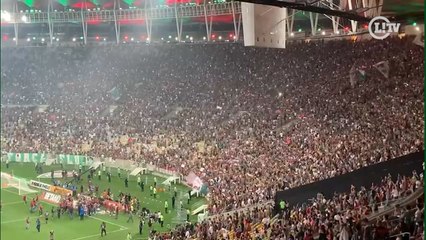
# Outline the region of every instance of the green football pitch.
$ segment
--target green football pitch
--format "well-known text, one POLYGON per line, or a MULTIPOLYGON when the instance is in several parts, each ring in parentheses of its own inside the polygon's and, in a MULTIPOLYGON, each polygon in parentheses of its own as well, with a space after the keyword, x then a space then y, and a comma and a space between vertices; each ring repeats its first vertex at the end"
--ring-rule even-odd
MULTIPOLYGON (((147 182, 144 193, 137 185, 135 176, 129 176, 129 187, 125 188, 123 176, 125 172, 121 173, 121 180, 118 176, 116 169, 111 169, 112 175, 111 184, 103 174, 101 181, 94 177, 93 183, 99 186, 99 191, 109 188, 116 197, 120 191, 136 196, 141 202, 141 207, 146 207, 152 212, 156 212, 160 211, 164 216, 164 225, 162 228, 159 223, 154 223, 151 229, 148 228, 147 220, 145 220, 145 224, 142 235, 139 235, 139 220, 135 215, 132 222, 127 223, 128 215, 123 213, 119 214, 118 219, 112 216, 99 214, 92 216, 85 216, 84 220, 80 220, 76 215, 72 220, 67 214, 62 215, 60 219, 50 217, 47 225, 42 217, 40 217, 41 225, 41 231, 39 234, 35 227, 35 222, 38 217, 38 213, 30 213, 28 205, 25 205, 16 188, 1 188, 1 199, 2 207, 0 215, 1 219, 1 239, 10 240, 23 240, 27 239, 36 240, 49 240, 49 232, 53 230, 55 234, 55 240, 92 240, 96 239, 115 240, 125 240, 129 232, 133 235, 133 239, 147 239, 150 230, 155 230, 159 232, 164 232, 169 230, 186 218, 182 215, 178 217, 178 212, 171 208, 171 199, 173 191, 158 192, 155 199, 149 194, 149 186, 154 184, 154 175, 142 175, 142 180, 147 182), (103 237, 100 236, 100 225, 103 220, 107 226, 107 235, 103 237), (164 203, 167 199, 169 203, 169 213, 165 214, 164 207, 164 203), (27 231, 25 228, 25 218, 30 217, 30 227, 27 231)), ((37 179, 38 174, 35 172, 34 164, 26 163, 10 163, 8 169, 4 163, 1 163, 1 172, 12 173, 16 176, 24 178, 28 180, 32 179, 51 184, 51 179, 37 179)), ((184 209, 194 210, 206 202, 205 198, 192 198, 187 205, 187 198, 181 197, 184 209)), ((43 166, 43 172, 48 172, 61 169, 61 165, 54 165, 50 166, 43 166)), ((184 196, 188 192, 188 188, 182 185, 176 185, 180 196, 184 196)), ((44 209, 49 211, 54 206, 46 202, 42 202, 44 209)), ((82 178, 82 184, 86 189, 87 183, 87 173, 82 178)), ((157 184, 161 184, 165 179, 157 177, 157 184)), ((65 169, 70 170, 74 169, 74 166, 65 166, 65 169)), ((27 194, 27 199, 31 199, 35 194, 27 194)), ((190 221, 196 221, 196 216, 191 216, 190 221)))

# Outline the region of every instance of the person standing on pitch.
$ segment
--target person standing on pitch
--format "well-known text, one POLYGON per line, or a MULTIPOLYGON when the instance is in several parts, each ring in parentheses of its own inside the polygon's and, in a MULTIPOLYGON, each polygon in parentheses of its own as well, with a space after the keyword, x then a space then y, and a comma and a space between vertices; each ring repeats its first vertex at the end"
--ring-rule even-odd
POLYGON ((27 231, 30 227, 30 220, 28 216, 27 217, 25 222, 26 224, 26 229, 27 231))
POLYGON ((168 212, 168 201, 166 200, 164 204, 165 210, 166 215, 168 212))
POLYGON ((50 232, 50 238, 48 239, 53 240, 54 240, 54 232, 52 229, 50 232))
POLYGON ((133 215, 132 211, 129 211, 127 223, 129 223, 130 220, 133 224, 134 221, 133 220, 133 215))
POLYGON ((111 174, 108 170, 107 176, 108 178, 108 182, 111 183, 111 174))
POLYGON ((131 234, 132 233, 128 232, 126 240, 132 240, 133 239, 131 234))
POLYGON ((175 206, 175 196, 172 196, 172 207, 174 210, 175 206))
POLYGON ((143 180, 140 184, 141 191, 144 192, 144 183, 143 180))
POLYGON ((40 220, 41 219, 37 218, 36 223, 36 228, 38 232, 40 232, 41 224, 40 220))
POLYGON ((127 187, 128 189, 128 178, 126 177, 124 181, 126 189, 127 187))
POLYGON ((121 180, 121 170, 120 166, 117 170, 118 174, 118 176, 121 180))
POLYGON ((141 180, 140 173, 137 178, 137 183, 140 187, 141 183, 141 180))
POLYGON ((153 189, 153 194, 154 198, 156 198, 157 190, 155 186, 153 189))
POLYGON ((101 169, 99 167, 98 174, 98 180, 101 180, 101 169))
POLYGON ((154 189, 157 185, 157 179, 158 178, 154 177, 154 189))
POLYGON ((139 226, 139 234, 142 235, 143 228, 144 224, 144 220, 142 219, 140 219, 139 226))
POLYGON ((105 237, 107 235, 106 230, 106 226, 105 222, 102 222, 100 227, 101 229, 101 236, 102 238, 105 234, 105 237))

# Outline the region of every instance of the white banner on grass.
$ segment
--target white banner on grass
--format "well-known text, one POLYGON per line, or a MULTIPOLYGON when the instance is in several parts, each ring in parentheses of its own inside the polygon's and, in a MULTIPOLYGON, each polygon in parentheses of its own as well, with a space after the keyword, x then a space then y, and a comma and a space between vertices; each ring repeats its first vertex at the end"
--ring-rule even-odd
POLYGON ((52 185, 51 185, 44 183, 33 180, 30 181, 30 186, 36 188, 41 189, 46 191, 50 191, 52 185))

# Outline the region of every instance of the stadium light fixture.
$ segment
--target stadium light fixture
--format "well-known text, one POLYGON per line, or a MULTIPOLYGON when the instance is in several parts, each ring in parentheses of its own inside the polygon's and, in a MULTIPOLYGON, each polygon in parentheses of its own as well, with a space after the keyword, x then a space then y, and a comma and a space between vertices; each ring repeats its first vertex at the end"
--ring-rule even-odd
POLYGON ((164 41, 164 38, 162 36, 161 40, 164 41))
POLYGON ((106 41, 108 39, 104 38, 103 37, 103 41, 106 41))
POLYGON ((420 31, 420 28, 419 27, 415 27, 416 31, 420 31))
POLYGON ((302 32, 302 29, 300 28, 299 27, 298 32, 302 32))
POLYGON ((146 38, 146 41, 149 42, 150 40, 150 38, 146 38))
POLYGON ((27 38, 27 42, 30 42, 31 40, 31 38, 27 38))
POLYGON ((325 35, 326 34, 325 31, 321 31, 323 32, 320 34, 325 35))
POLYGON ((291 31, 290 36, 293 37, 294 35, 293 31, 292 33, 291 31))
POLYGON ((75 42, 76 40, 76 38, 73 38, 72 41, 75 42))
POLYGON ((186 35, 186 39, 190 38, 189 37, 189 35, 186 35))
POLYGON ((59 40, 59 38, 56 38, 57 43, 59 40))
POLYGON ((14 36, 13 41, 16 41, 16 38, 14 36))
POLYGON ((321 28, 319 28, 318 31, 321 31, 321 28))
POLYGON ((34 40, 36 40, 36 37, 31 38, 34 40))
POLYGON ((206 40, 206 37, 204 35, 203 40, 206 40))
POLYGON ((175 41, 178 41, 178 37, 175 37, 175 41))
POLYGON ((40 40, 43 42, 46 40, 43 38, 40 40))
POLYGON ((173 37, 170 35, 167 37, 170 39, 173 37))
POLYGON ((222 36, 219 36, 218 39, 221 40, 222 40, 222 36))
POLYGON ((415 26, 418 24, 415 22, 414 21, 412 25, 415 26))
POLYGON ((192 36, 189 38, 191 42, 193 41, 193 37, 192 36))
POLYGON ((336 31, 335 34, 340 34, 340 31, 336 31))
POLYGON ((133 36, 130 40, 133 42, 134 40, 133 36))

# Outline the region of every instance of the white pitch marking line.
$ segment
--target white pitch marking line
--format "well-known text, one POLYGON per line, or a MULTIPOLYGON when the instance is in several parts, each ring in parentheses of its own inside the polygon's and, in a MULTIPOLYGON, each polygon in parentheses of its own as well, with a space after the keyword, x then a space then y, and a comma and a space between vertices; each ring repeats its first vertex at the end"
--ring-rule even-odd
POLYGON ((107 223, 113 225, 117 226, 121 228, 124 228, 124 230, 128 229, 127 227, 111 222, 95 217, 91 216, 88 217, 91 218, 92 218, 99 221, 107 223))
POLYGON ((2 206, 12 205, 19 204, 19 203, 24 204, 24 201, 18 201, 14 202, 6 203, 2 204, 2 206))
MULTIPOLYGON (((98 236, 100 236, 100 234, 96 234, 88 236, 78 238, 70 239, 73 240, 79 240, 91 238, 98 236)), ((109 234, 121 231, 123 231, 126 229, 117 229, 119 230, 115 230, 111 232, 109 232, 109 234)))
MULTIPOLYGON (((11 223, 20 222, 22 221, 24 223, 26 219, 26 218, 22 219, 17 219, 8 221, 4 221, 0 223, 2 224, 6 224, 11 223)), ((30 217, 30 219, 38 218, 38 216, 32 216, 34 217, 30 217)))

